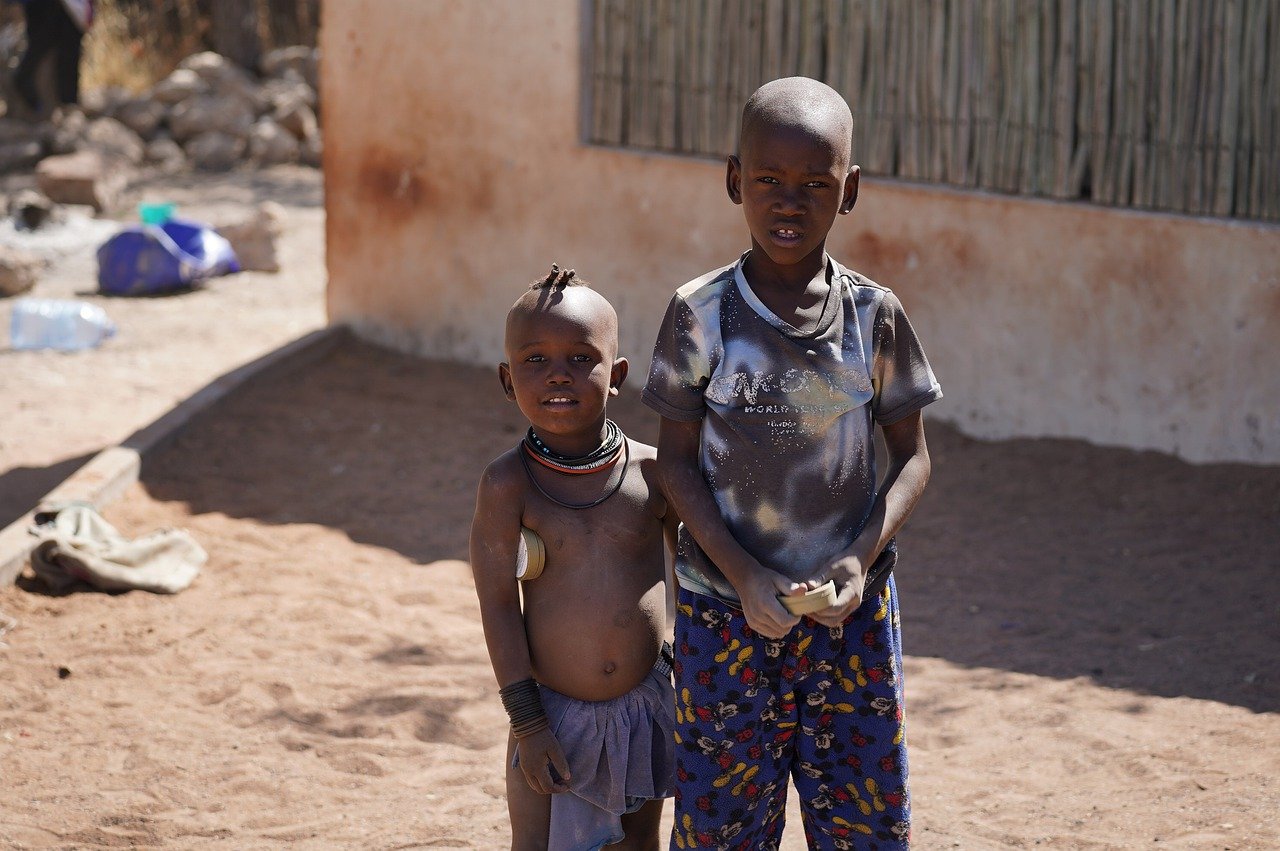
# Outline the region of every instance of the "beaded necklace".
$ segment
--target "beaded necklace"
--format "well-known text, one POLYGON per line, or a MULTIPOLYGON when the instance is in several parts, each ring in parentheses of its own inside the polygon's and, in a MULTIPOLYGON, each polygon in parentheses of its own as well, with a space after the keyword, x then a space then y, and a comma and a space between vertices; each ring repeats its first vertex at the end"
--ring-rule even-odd
POLYGON ((531 425, 523 442, 526 453, 545 466, 562 473, 571 474, 589 474, 611 467, 620 458, 625 440, 621 429, 611 420, 605 420, 605 437, 597 448, 582 456, 567 456, 554 452, 537 435, 531 425))
POLYGON ((599 447, 586 455, 575 457, 563 456, 551 450, 536 435, 531 427, 523 441, 519 457, 529 479, 541 495, 561 507, 576 510, 591 508, 602 503, 617 493, 625 479, 629 464, 629 444, 621 430, 612 420, 606 420, 606 436, 599 447), (602 495, 591 502, 582 504, 566 502, 547 492, 538 481, 528 461, 530 457, 544 466, 561 473, 573 475, 587 474, 608 470, 617 464, 619 458, 623 460, 622 468, 615 484, 602 495))

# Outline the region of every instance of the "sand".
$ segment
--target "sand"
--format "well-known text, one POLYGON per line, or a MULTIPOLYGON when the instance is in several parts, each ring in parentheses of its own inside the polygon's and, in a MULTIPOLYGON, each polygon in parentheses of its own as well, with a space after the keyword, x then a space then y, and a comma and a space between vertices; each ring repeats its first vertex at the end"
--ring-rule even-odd
MULTIPOLYGON (((348 340, 321 361, 259 381, 196 421, 174 445, 148 461, 143 480, 106 514, 129 535, 168 525, 189 528, 212 555, 198 582, 178 596, 49 594, 29 574, 0 594, 0 609, 20 620, 0 654, 0 846, 20 848, 501 848, 507 841, 501 765, 505 728, 482 638, 465 549, 475 481, 483 463, 519 437, 518 413, 500 397, 492 371, 427 362, 348 340)), ((1173 459, 1062 441, 975 442, 936 422, 928 428, 936 477, 903 539, 900 571, 917 848, 1280 848, 1280 679, 1278 672, 1280 470, 1238 466, 1189 466, 1173 459)), ((613 408, 624 428, 641 439, 654 438, 654 424, 631 390, 613 408)), ((795 823, 783 848, 804 847, 795 823)))
MULTIPOLYGON (((48 260, 32 296, 83 300, 101 306, 119 327, 116 337, 97 350, 78 353, 12 351, 7 348, 13 299, 0 300, 0 527, 21 516, 44 494, 105 446, 116 444, 218 376, 325 324, 324 214, 320 172, 306 167, 284 166, 271 169, 220 174, 191 173, 145 177, 135 184, 111 220, 90 218, 88 208, 70 207, 67 222, 30 233, 15 233, 8 220, 0 220, 0 245, 16 245, 48 260), (181 216, 208 223, 247 218, 255 203, 270 199, 282 205, 286 215, 277 248, 282 270, 279 274, 254 272, 213 279, 195 291, 159 298, 109 298, 96 295, 96 248, 129 219, 136 219, 136 201, 171 200, 181 216)), ((0 188, 7 192, 35 183, 31 175, 13 174, 0 179, 0 188)))

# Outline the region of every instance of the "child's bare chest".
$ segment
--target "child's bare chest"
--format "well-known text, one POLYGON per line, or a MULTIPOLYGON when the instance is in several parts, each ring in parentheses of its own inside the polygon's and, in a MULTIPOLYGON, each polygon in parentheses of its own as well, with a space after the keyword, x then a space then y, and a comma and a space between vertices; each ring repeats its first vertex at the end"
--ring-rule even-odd
POLYGON ((527 491, 523 524, 539 535, 544 544, 546 562, 543 575, 534 581, 546 585, 580 581, 588 577, 608 575, 614 581, 645 583, 662 576, 662 525, 655 511, 650 487, 638 470, 629 470, 616 490, 602 492, 599 487, 575 491, 570 486, 553 490, 551 483, 544 483, 542 491, 532 486, 527 491), (585 508, 572 508, 558 504, 554 500, 577 505, 589 504, 592 494, 608 495, 600 504, 585 508))

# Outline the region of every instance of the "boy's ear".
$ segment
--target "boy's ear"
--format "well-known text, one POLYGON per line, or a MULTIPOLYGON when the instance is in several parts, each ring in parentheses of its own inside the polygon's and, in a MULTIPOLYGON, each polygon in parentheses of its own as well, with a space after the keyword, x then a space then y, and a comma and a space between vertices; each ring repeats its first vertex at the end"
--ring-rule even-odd
POLYGON ((852 164, 844 182, 842 200, 839 209, 839 214, 847 214, 852 211, 857 201, 860 171, 860 167, 852 164))
POLYGON ((742 205, 741 180, 741 164, 737 155, 730 155, 727 159, 726 184, 727 193, 732 202, 738 205, 742 205))
POLYGON ((619 389, 624 382, 629 372, 629 364, 626 358, 620 357, 613 362, 610 375, 609 395, 614 396, 619 395, 619 389))
POLYGON ((505 396, 510 401, 515 401, 514 388, 511 379, 511 375, 509 365, 505 362, 501 362, 498 366, 498 377, 505 396))

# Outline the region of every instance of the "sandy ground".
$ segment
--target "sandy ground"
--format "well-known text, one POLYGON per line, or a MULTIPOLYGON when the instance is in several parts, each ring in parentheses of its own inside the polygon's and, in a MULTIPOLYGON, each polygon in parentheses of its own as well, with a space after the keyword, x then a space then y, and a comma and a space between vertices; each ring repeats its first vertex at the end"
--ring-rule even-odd
MULTIPOLYGON (((97 451, 127 437, 218 376, 324 324, 323 294, 325 282, 321 174, 312 168, 282 167, 270 170, 237 172, 217 176, 196 174, 141 180, 130 192, 113 219, 92 219, 85 208, 70 207, 66 224, 17 234, 8 220, 0 222, 0 244, 17 245, 50 261, 31 296, 82 299, 100 305, 119 327, 116 337, 97 350, 66 354, 9 350, 9 333, 13 299, 0 299, 0 527, 8 524, 97 451), (96 295, 96 247, 119 229, 140 200, 174 200, 180 215, 200 222, 233 219, 268 198, 282 204, 288 217, 278 245, 281 273, 246 273, 213 279, 196 291, 158 298, 109 298, 96 295)), ((32 180, 9 175, 2 188, 9 190, 32 180)))
MULTIPOLYGON (((426 362, 349 340, 315 363, 269 375, 197 419, 177 442, 146 461, 143 479, 106 516, 131 536, 168 525, 188 527, 212 554, 198 582, 175 597, 81 591, 53 596, 28 574, 0 593, 0 610, 18 620, 0 651, 0 848, 502 848, 507 840, 501 764, 505 725, 484 649, 465 549, 476 477, 486 461, 517 439, 522 426, 488 370, 426 362)), ((931 422, 935 479, 903 538, 900 573, 917 848, 1059 848, 1276 849, 1280 832, 1280 468, 1187 465, 1167 457, 1056 441, 976 442, 931 422)), ((146 422, 214 375, 316 325, 321 312, 318 187, 298 193, 292 256, 283 275, 228 280, 181 298, 106 303, 122 324, 120 340, 81 359, 49 354, 0 354, 0 409, 5 410, 2 491, 20 513, 14 485, 45 477, 146 422), (59 388, 91 397, 73 418, 59 388)), ((632 436, 652 440, 656 428, 631 387, 613 410, 632 436)), ((795 823, 783 848, 804 847, 795 823)), ((225 190, 193 188, 192 202, 225 190)))

